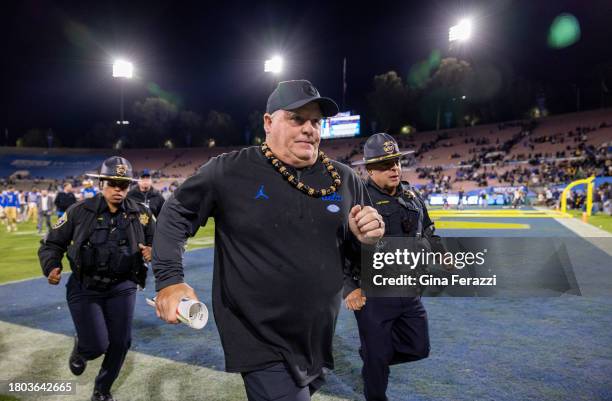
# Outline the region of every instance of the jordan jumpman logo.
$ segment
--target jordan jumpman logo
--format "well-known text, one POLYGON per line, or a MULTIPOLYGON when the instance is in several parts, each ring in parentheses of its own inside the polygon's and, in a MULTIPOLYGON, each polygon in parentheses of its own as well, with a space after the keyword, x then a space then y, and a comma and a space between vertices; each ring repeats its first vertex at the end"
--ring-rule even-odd
POLYGON ((261 198, 265 199, 269 199, 268 194, 267 196, 264 192, 264 185, 261 185, 258 192, 255 197, 255 199, 259 199, 261 198))

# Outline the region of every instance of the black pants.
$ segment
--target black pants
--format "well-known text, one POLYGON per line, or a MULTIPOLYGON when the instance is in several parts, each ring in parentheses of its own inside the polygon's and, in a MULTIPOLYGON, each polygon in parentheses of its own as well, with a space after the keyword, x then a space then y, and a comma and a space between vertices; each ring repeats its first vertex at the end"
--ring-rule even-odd
POLYGON ((298 387, 284 363, 279 363, 268 368, 241 374, 244 380, 248 401, 311 401, 311 396, 326 382, 321 375, 307 386, 303 387, 298 387))
POLYGON ((95 381, 95 389, 105 393, 110 392, 111 387, 119 373, 131 344, 131 329, 135 303, 136 285, 133 281, 124 281, 116 284, 106 291, 99 292, 85 289, 75 276, 71 275, 67 284, 67 301, 78 336, 78 353, 86 359, 91 360, 105 354, 101 368, 95 381))
POLYGON ((362 375, 364 382, 364 394, 367 401, 387 401, 386 392, 389 374, 389 366, 394 364, 419 360, 428 357, 430 348, 426 310, 418 297, 404 297, 402 298, 368 298, 365 306, 359 311, 355 312, 358 325, 361 344, 360 354, 363 361, 362 375))

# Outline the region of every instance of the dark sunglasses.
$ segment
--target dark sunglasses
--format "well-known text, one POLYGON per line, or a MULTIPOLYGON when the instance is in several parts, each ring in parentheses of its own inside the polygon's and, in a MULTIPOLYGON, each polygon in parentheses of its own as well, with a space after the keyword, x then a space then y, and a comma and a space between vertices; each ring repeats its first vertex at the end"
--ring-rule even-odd
POLYGON ((386 161, 375 163, 368 166, 369 169, 382 171, 391 169, 392 168, 397 165, 397 166, 401 166, 401 162, 400 158, 396 158, 398 159, 394 159, 386 161))
POLYGON ((130 184, 130 182, 128 181, 123 181, 107 180, 107 185, 111 187, 120 188, 118 189, 124 190, 128 188, 130 184))

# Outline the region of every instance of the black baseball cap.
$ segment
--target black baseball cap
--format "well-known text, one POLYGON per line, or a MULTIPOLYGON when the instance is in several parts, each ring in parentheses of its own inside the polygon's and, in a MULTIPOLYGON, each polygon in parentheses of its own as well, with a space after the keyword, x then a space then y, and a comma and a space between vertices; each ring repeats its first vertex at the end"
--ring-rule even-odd
POLYGON ((316 102, 319 104, 323 117, 331 117, 336 115, 339 111, 337 104, 331 98, 321 97, 317 89, 307 80, 292 80, 288 81, 281 81, 268 98, 266 112, 270 114, 278 110, 294 110, 310 102, 316 102))

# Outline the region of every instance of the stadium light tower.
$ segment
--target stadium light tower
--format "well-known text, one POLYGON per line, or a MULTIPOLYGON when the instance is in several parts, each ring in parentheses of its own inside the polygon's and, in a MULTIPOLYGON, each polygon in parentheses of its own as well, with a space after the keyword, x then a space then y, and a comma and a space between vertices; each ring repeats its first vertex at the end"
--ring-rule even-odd
POLYGON ((126 125, 130 122, 124 119, 124 80, 133 78, 133 64, 127 61, 118 59, 114 61, 113 66, 113 77, 119 79, 120 85, 120 120, 116 121, 118 125, 126 125))
POLYGON ((460 20, 457 25, 451 26, 449 30, 449 43, 458 42, 465 42, 471 39, 472 33, 472 20, 468 18, 463 18, 465 19, 460 20))
POLYGON ((275 74, 279 74, 282 72, 283 66, 283 60, 280 56, 276 56, 272 58, 265 61, 264 66, 264 72, 269 72, 275 74))

